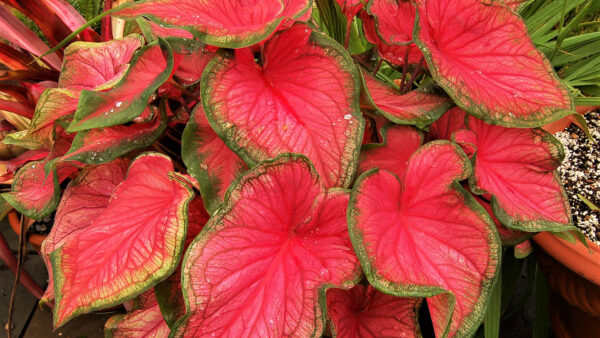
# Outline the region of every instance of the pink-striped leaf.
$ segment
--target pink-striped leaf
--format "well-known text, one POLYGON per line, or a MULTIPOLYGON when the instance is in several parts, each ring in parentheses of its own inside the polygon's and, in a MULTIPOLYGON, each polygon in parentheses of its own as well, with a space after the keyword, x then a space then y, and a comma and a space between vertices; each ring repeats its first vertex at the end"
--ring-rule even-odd
POLYGON ((420 332, 417 313, 421 303, 421 298, 413 298, 397 297, 380 292, 371 286, 356 285, 351 290, 331 289, 327 291, 327 309, 333 335, 338 338, 366 338, 389 337, 420 337, 420 332))
POLYGON ((381 131, 383 139, 383 143, 370 144, 364 145, 360 153, 359 164, 357 171, 357 176, 373 168, 377 168, 387 170, 392 172, 399 176, 403 175, 407 168, 409 158, 421 145, 423 141, 423 134, 412 127, 387 124, 381 131))
POLYGON ((425 126, 435 121, 446 111, 451 107, 451 102, 447 98, 416 90, 403 94, 378 80, 372 75, 362 69, 363 81, 365 89, 364 93, 367 100, 375 109, 392 122, 399 124, 410 124, 420 126, 425 126))
POLYGON ((500 244, 493 222, 485 211, 457 182, 467 178, 470 172, 470 162, 458 146, 446 141, 435 141, 422 146, 410 159, 405 175, 399 177, 386 170, 372 170, 362 175, 354 186, 348 212, 349 231, 355 249, 369 282, 383 292, 403 297, 426 297, 436 336, 472 336, 481 323, 499 262, 500 244))
POLYGON ((219 53, 207 67, 202 80, 202 90, 203 106, 211 125, 228 146, 250 165, 286 152, 301 153, 311 160, 327 187, 347 187, 351 182, 360 146, 364 125, 364 121, 358 107, 359 84, 355 66, 346 51, 333 40, 321 33, 313 31, 303 24, 297 24, 291 28, 278 33, 265 44, 262 66, 257 64, 250 49, 219 53))
POLYGON ((129 63, 135 52, 143 45, 143 38, 137 34, 133 34, 123 38, 100 43, 84 42, 76 42, 68 46, 65 50, 64 60, 59 80, 59 86, 72 91, 91 90, 105 90, 110 88, 120 81, 127 71, 129 67, 129 63))
POLYGON ((155 296, 153 290, 149 290, 139 296, 144 298, 139 300, 140 304, 134 311, 126 314, 120 314, 112 316, 105 324, 105 337, 110 338, 131 338, 135 337, 154 338, 165 338, 169 336, 170 330, 162 315, 159 305, 155 296))
POLYGON ((189 247, 183 262, 182 283, 188 311, 174 328, 175 336, 193 337, 204 336, 289 336, 296 337, 319 336, 325 325, 324 316, 325 290, 330 287, 350 288, 361 273, 358 261, 352 249, 346 226, 346 211, 349 195, 344 189, 327 190, 306 158, 300 155, 285 154, 252 169, 230 187, 223 206, 214 213, 203 231, 189 247))
POLYGON ((131 18, 143 16, 168 27, 180 27, 190 32, 204 43, 215 46, 231 48, 239 48, 253 45, 265 39, 271 35, 284 19, 298 19, 310 10, 313 1, 307 0, 209 0, 204 1, 190 0, 146 0, 125 5, 122 10, 118 11, 115 15, 124 18, 131 18))
POLYGON ((135 54, 126 73, 116 85, 111 90, 102 92, 85 90, 81 93, 77 110, 73 119, 67 130, 72 132, 117 125, 128 122, 141 114, 146 108, 149 100, 155 92, 169 77, 173 69, 174 60, 171 48, 167 42, 161 39, 146 46, 135 54))
POLYGON ((54 325, 58 327, 77 315, 116 305, 134 297, 147 290, 169 276, 177 266, 182 252, 187 226, 186 216, 188 203, 193 196, 193 192, 183 177, 174 172, 171 160, 162 154, 149 153, 140 156, 131 164, 126 179, 113 191, 108 206, 85 230, 68 237, 61 246, 50 254, 54 278, 55 292, 54 325))
POLYGON ((562 145, 550 134, 540 129, 518 129, 493 126, 470 116, 468 120, 468 130, 457 131, 452 137, 469 151, 475 148, 474 173, 470 183, 472 191, 479 194, 488 193, 492 194, 491 203, 495 216, 507 227, 528 232, 547 231, 560 231, 572 229, 571 215, 567 197, 556 170, 564 156, 562 145))
POLYGON ((214 51, 208 45, 194 52, 184 56, 181 62, 175 72, 175 77, 180 80, 180 83, 185 86, 192 85, 200 81, 203 72, 208 63, 215 55, 214 51))
POLYGON ((52 252, 63 244, 67 238, 75 234, 86 230, 89 225, 101 214, 107 206, 111 195, 115 188, 125 177, 129 161, 124 159, 119 159, 103 165, 84 168, 78 177, 69 183, 63 194, 55 216, 52 230, 42 244, 41 248, 42 256, 46 264, 49 275, 48 287, 41 301, 54 300, 54 288, 52 268, 49 256, 52 252))
POLYGON ((207 210, 212 213, 221 203, 227 189, 232 182, 248 169, 244 161, 230 149, 226 145, 223 141, 213 130, 209 124, 201 105, 198 103, 184 131, 182 138, 182 158, 187 167, 190 174, 197 179, 200 185, 200 190, 207 210))
POLYGON ((455 102, 469 113, 490 123, 516 127, 536 127, 573 113, 573 103, 568 91, 558 78, 549 62, 534 46, 528 34, 527 27, 521 18, 500 1, 462 0, 451 1, 441 0, 418 0, 419 17, 414 34, 415 41, 424 54, 432 74, 436 81, 453 97, 455 102))

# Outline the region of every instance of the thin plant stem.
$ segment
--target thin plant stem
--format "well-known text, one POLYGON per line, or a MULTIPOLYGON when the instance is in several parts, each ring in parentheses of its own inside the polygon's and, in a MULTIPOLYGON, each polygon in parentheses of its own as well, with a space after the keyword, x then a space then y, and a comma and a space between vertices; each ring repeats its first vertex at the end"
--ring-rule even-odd
POLYGON ((404 88, 404 84, 405 85, 408 68, 408 62, 409 52, 409 48, 406 48, 403 65, 402 70, 402 74, 400 88, 404 88))
POLYGON ((10 299, 8 311, 8 317, 6 326, 7 334, 8 338, 12 338, 12 329, 13 325, 12 320, 17 291, 18 289, 21 272, 23 267, 23 263, 25 252, 26 235, 25 230, 23 217, 21 214, 20 223, 19 245, 18 254, 18 263, 10 299))
POLYGON ((383 59, 380 58, 375 68, 374 69, 372 74, 375 75, 377 74, 382 64, 383 60, 383 59))
POLYGON ((420 61, 419 62, 413 71, 411 75, 410 81, 407 81, 403 89, 402 88, 402 93, 405 93, 409 91, 414 83, 416 78, 421 72, 422 66, 424 61, 424 57, 421 57, 420 61))

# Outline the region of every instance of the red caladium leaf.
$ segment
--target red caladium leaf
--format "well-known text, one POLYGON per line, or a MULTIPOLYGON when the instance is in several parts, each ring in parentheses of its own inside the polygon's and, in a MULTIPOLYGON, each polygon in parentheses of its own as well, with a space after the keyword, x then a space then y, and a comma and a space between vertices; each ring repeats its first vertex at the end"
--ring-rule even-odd
POLYGON ((427 140, 452 140, 452 134, 456 131, 462 129, 466 127, 465 121, 466 115, 465 111, 458 107, 454 107, 449 110, 445 113, 437 120, 430 125, 429 126, 429 132, 425 136, 427 140))
POLYGON ((62 156, 52 161, 48 167, 64 161, 76 161, 89 164, 99 164, 111 161, 133 150, 146 148, 156 141, 163 133, 166 128, 166 117, 163 108, 160 114, 155 111, 153 120, 143 123, 135 123, 128 125, 121 125, 110 127, 87 130, 77 133, 68 152, 62 156))
POLYGON ((190 174, 200 182, 200 190, 207 210, 212 213, 221 203, 227 189, 232 182, 248 169, 245 163, 231 150, 226 145, 213 130, 209 124, 201 105, 198 103, 183 133, 182 140, 182 158, 190 174))
POLYGON ((417 313, 421 303, 421 298, 409 298, 397 297, 379 292, 371 286, 356 285, 351 290, 333 289, 327 290, 327 309, 333 335, 339 338, 393 337, 420 337, 420 332, 417 313))
POLYGON ((120 314, 110 317, 105 326, 105 337, 123 338, 130 337, 164 338, 169 336, 170 331, 169 327, 163 317, 158 303, 154 294, 153 290, 150 290, 140 296, 145 296, 140 305, 132 312, 125 314, 120 314))
POLYGON ((400 124, 411 124, 421 126, 427 125, 438 119, 441 115, 451 107, 451 103, 447 98, 415 90, 405 94, 399 92, 378 80, 373 75, 363 70, 362 71, 365 89, 364 93, 368 102, 384 116, 391 121, 400 124))
POLYGON ((3 193, 2 197, 18 211, 27 216, 36 219, 40 219, 50 214, 57 207, 59 200, 59 185, 63 181, 70 175, 79 169, 69 165, 58 166, 56 171, 49 175, 45 174, 44 167, 49 161, 57 156, 63 155, 69 145, 69 140, 59 139, 54 145, 53 149, 44 160, 40 161, 30 162, 25 165, 15 174, 12 186, 11 192, 3 193))
POLYGON ((63 65, 59 80, 59 86, 73 91, 90 90, 104 90, 112 87, 121 80, 128 69, 129 63, 133 56, 135 51, 141 47, 143 43, 143 38, 137 34, 133 34, 123 38, 100 43, 82 42, 76 42, 68 46, 65 50, 63 65))
POLYGON ((78 93, 69 90, 57 88, 51 88, 44 91, 40 97, 36 106, 35 112, 28 129, 28 134, 32 134, 42 129, 53 126, 56 120, 71 114, 76 110, 79 96, 78 93))
POLYGON ((386 293, 406 297, 426 297, 437 336, 471 336, 481 323, 500 259, 500 243, 492 221, 485 211, 457 182, 467 178, 471 170, 469 160, 457 145, 444 141, 434 141, 423 146, 411 157, 405 175, 399 177, 386 170, 372 170, 362 175, 355 184, 349 206, 348 217, 350 236, 364 271, 371 284, 386 293))
POLYGON ((179 79, 182 85, 187 86, 192 85, 200 81, 203 71, 215 54, 213 50, 207 46, 193 53, 184 56, 182 61, 179 65, 174 74, 177 79, 179 79))
POLYGON ((161 39, 146 46, 136 53, 126 73, 118 84, 110 90, 103 92, 89 91, 85 90, 81 93, 77 110, 73 119, 67 130, 71 132, 122 124, 130 121, 141 114, 145 110, 151 95, 170 77, 174 63, 172 50, 167 42, 161 39))
POLYGON ((348 21, 351 21, 364 6, 364 4, 368 2, 368 0, 336 0, 336 1, 340 7, 343 13, 346 17, 348 21))
POLYGON ((529 232, 546 231, 560 231, 572 229, 571 215, 567 197, 556 170, 564 156, 562 145, 550 134, 540 129, 518 129, 493 126, 470 116, 468 120, 468 130, 456 131, 452 137, 469 151, 476 149, 473 160, 475 164, 473 177, 470 181, 471 189, 477 194, 492 193, 491 205, 494 213, 502 223, 508 227, 529 232))
POLYGON ((262 66, 256 64, 250 49, 219 53, 207 67, 202 80, 203 106, 209 121, 219 136, 250 165, 286 152, 302 153, 312 161, 327 187, 339 186, 344 188, 350 184, 363 133, 364 121, 359 110, 357 99, 359 94, 358 78, 354 64, 345 50, 333 40, 320 33, 311 31, 306 25, 298 24, 289 29, 278 33, 265 45, 262 66))
POLYGON ((421 145, 423 141, 423 135, 417 130, 409 126, 401 126, 388 124, 381 129, 383 139, 382 143, 364 145, 360 153, 359 164, 357 172, 358 175, 370 169, 375 168, 384 169, 392 172, 400 176, 404 175, 407 167, 409 158, 421 145))
POLYGON ((127 5, 115 14, 122 18, 129 18, 144 16, 162 25, 180 27, 190 32, 203 42, 215 46, 231 48, 239 48, 253 45, 269 37, 284 19, 298 19, 310 10, 313 1, 307 0, 224 0, 209 0, 200 2, 195 0, 146 0, 127 5))
POLYGON ((292 336, 296 337, 319 336, 324 327, 325 290, 329 287, 350 288, 359 276, 360 268, 348 237, 345 215, 349 196, 344 189, 327 190, 306 158, 300 155, 285 154, 252 169, 230 188, 223 206, 215 212, 202 232, 190 246, 183 261, 182 282, 188 312, 174 327, 175 335, 192 336, 222 335, 240 337, 256 335, 271 336, 292 336))
POLYGON ((54 323, 57 328, 70 319, 80 314, 116 305, 134 297, 150 288, 171 274, 178 264, 183 247, 187 225, 186 216, 188 203, 194 195, 184 178, 173 171, 172 161, 162 154, 150 153, 139 156, 131 165, 126 178, 113 192, 108 207, 82 232, 74 234, 65 239, 61 247, 52 252, 50 256, 54 278, 56 302, 54 312, 54 323))
POLYGON ((500 1, 484 2, 480 0, 460 0, 449 2, 442 0, 418 0, 419 19, 414 35, 415 41, 424 53, 433 76, 440 85, 453 97, 455 102, 469 113, 493 124, 518 127, 533 127, 542 125, 573 112, 573 103, 568 91, 557 77, 551 65, 540 52, 536 50, 528 34, 526 26, 521 18, 500 1))
MULTIPOLYGON (((393 44, 385 42, 377 32, 376 23, 374 18, 363 11, 360 16, 362 20, 365 37, 368 41, 376 46, 379 56, 394 66, 402 66, 408 54, 408 64, 418 64, 424 56, 417 46, 413 43, 407 45, 401 44, 393 44)), ((414 15, 410 20, 414 20, 414 15)))
MULTIPOLYGON (((405 45, 413 40, 413 28, 416 14, 416 10, 411 1, 397 0, 371 0, 367 6, 367 12, 372 15, 375 21, 376 32, 383 41, 388 44, 405 45)), ((415 49, 417 47, 413 45, 415 49)))
POLYGON ((526 0, 505 0, 504 3, 510 8, 515 11, 518 11, 526 2, 526 0))
POLYGON ((49 280, 46 292, 41 301, 53 300, 54 296, 54 288, 52 270, 49 255, 64 243, 68 237, 85 230, 104 210, 108 204, 111 195, 116 186, 124 179, 130 162, 125 159, 118 159, 114 161, 103 165, 84 168, 78 177, 69 183, 63 194, 54 219, 54 224, 51 231, 42 244, 41 250, 49 275, 49 280))

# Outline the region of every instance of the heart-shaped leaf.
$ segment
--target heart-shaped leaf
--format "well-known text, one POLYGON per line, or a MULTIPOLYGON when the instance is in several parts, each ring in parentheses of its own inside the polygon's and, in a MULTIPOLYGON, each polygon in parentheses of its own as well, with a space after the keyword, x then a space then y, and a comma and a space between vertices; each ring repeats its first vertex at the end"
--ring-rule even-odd
POLYGON ((413 127, 407 126, 401 126, 388 124, 382 128, 381 133, 383 138, 383 142, 379 144, 370 144, 364 145, 361 151, 357 173, 359 175, 373 168, 385 169, 394 173, 399 176, 402 176, 406 170, 410 156, 421 146, 423 139, 423 135, 413 127))
POLYGON ((251 51, 247 49, 219 53, 207 67, 201 83, 204 110, 211 125, 228 146, 250 165, 287 152, 302 153, 310 159, 327 187, 347 187, 351 182, 359 151, 364 125, 364 121, 358 107, 359 82, 355 67, 349 55, 338 43, 321 33, 312 31, 306 25, 297 24, 290 29, 277 33, 265 46, 261 65, 257 64, 251 51))
POLYGON ((486 211, 490 216, 495 224, 503 246, 514 246, 532 237, 535 233, 529 233, 507 228, 501 224, 501 222, 497 219, 493 213, 492 207, 490 202, 480 196, 472 194, 475 199, 486 211))
POLYGON ((420 126, 425 126, 436 120, 451 107, 451 103, 447 98, 415 90, 405 94, 399 92, 378 80, 372 75, 361 68, 363 77, 364 91, 365 96, 370 104, 384 116, 391 121, 398 124, 410 124, 420 126))
POLYGON ((203 1, 191 0, 145 0, 126 5, 114 15, 124 18, 131 18, 143 16, 168 27, 180 27, 190 32, 204 43, 215 46, 231 48, 239 48, 253 45, 265 39, 271 35, 284 19, 298 19, 310 10, 312 4, 312 0, 207 0, 203 1))
POLYGON ((49 274, 49 280, 47 289, 41 301, 48 301, 54 299, 54 288, 52 268, 49 256, 52 252, 63 244, 68 237, 85 230, 104 210, 114 189, 125 177, 130 161, 123 159, 118 159, 112 162, 98 166, 92 166, 84 168, 78 177, 69 183, 63 194, 54 218, 54 222, 51 230, 41 247, 41 252, 49 274))
POLYGON ((120 81, 129 67, 129 63, 133 56, 135 51, 141 47, 143 43, 143 38, 137 34, 133 34, 123 38, 100 43, 84 42, 74 42, 65 49, 64 59, 59 81, 59 87, 78 92, 82 90, 105 90, 110 88, 120 81))
POLYGON ((197 179, 200 185, 200 190, 207 210, 211 213, 220 205, 227 189, 232 182, 248 169, 245 163, 230 149, 225 144, 213 130, 209 124, 201 105, 202 104, 198 104, 192 114, 182 136, 182 158, 187 167, 190 174, 197 179))
POLYGON ((429 125, 429 132, 425 136, 426 140, 452 140, 452 134, 456 131, 466 127, 465 117, 466 119, 466 112, 458 107, 454 107, 449 110, 445 113, 436 121, 429 125))
POLYGON ((449 1, 443 0, 418 0, 418 20, 414 34, 415 41, 424 54, 432 74, 436 81, 453 97, 455 102, 469 113, 490 123, 516 127, 536 127, 573 113, 573 103, 568 91, 557 77, 551 65, 540 52, 536 50, 528 35, 527 28, 521 18, 500 1, 462 0, 449 1))
POLYGON ((223 206, 219 208, 187 251, 183 262, 182 281, 188 314, 174 328, 175 336, 224 336, 241 337, 257 335, 264 336, 292 336, 296 337, 319 336, 324 327, 325 291, 328 287, 350 288, 359 276, 360 268, 348 237, 345 215, 349 196, 344 189, 327 190, 306 158, 302 156, 286 154, 253 168, 229 189, 223 206))
POLYGON ((383 292, 404 297, 426 297, 437 336, 471 336, 481 324, 500 258, 500 242, 492 220, 483 209, 458 182, 468 177, 471 168, 468 159, 458 146, 446 141, 435 141, 422 146, 411 158, 404 176, 399 177, 386 170, 372 170, 362 175, 354 186, 348 212, 349 231, 355 249, 369 282, 383 292))
POLYGON ((341 9, 343 14, 346 16, 347 20, 351 21, 364 6, 364 4, 369 0, 336 0, 341 9))
POLYGON ((192 85, 200 81, 203 71, 215 54, 211 48, 206 47, 198 50, 193 53, 184 56, 175 73, 175 77, 181 81, 181 84, 187 86, 192 85))
POLYGON ((475 164, 473 177, 470 181, 472 191, 476 193, 492 193, 491 205, 495 215, 506 227, 529 232, 546 231, 560 231, 573 229, 568 199, 556 170, 564 156, 562 145, 550 134, 540 129, 517 129, 491 125, 470 116, 468 122, 468 129, 455 132, 453 138, 464 147, 476 149, 473 160, 475 164))
POLYGON ((55 121, 58 119, 74 113, 77 107, 79 93, 65 89, 55 88, 51 88, 45 90, 40 97, 37 103, 34 115, 28 130, 28 134, 32 134, 37 131, 49 126, 53 126, 55 121))
POLYGON ((186 215, 188 202, 193 197, 193 193, 185 180, 173 171, 173 167, 169 158, 163 155, 149 153, 139 157, 131 164, 126 179, 115 189, 105 210, 82 232, 67 237, 61 247, 50 253, 54 278, 56 302, 54 312, 54 323, 57 328, 70 319, 80 314, 116 305, 134 297, 150 288, 171 274, 178 264, 183 247, 187 225, 186 215))
POLYGON ((151 96, 169 77, 173 69, 173 54, 169 45, 166 41, 161 39, 146 46, 136 53, 126 73, 118 84, 110 90, 101 92, 85 90, 81 92, 78 106, 73 119, 67 130, 71 132, 122 124, 130 121, 141 114, 145 110, 151 96))
POLYGON ((417 313, 421 303, 421 298, 411 298, 397 297, 380 292, 371 286, 356 285, 351 290, 333 289, 327 290, 327 309, 332 331, 334 337, 341 338, 384 337, 418 337, 420 332, 417 313))

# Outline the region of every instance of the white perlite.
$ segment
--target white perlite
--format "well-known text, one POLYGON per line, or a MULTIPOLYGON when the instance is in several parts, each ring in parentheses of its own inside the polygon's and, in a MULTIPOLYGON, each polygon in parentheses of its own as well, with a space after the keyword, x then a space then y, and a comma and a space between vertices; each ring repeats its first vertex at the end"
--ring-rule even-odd
MULTIPOLYGON (((588 139, 582 130, 573 125, 565 131, 554 134, 563 145, 565 150, 565 159, 558 170, 569 197, 574 224, 583 231, 590 240, 600 244, 600 213, 591 211, 589 207, 579 199, 578 194, 582 195, 593 202, 596 206, 600 206, 600 146, 588 139)), ((598 112, 590 112, 584 116, 589 123, 590 131, 596 141, 600 141, 600 121, 598 112)))

